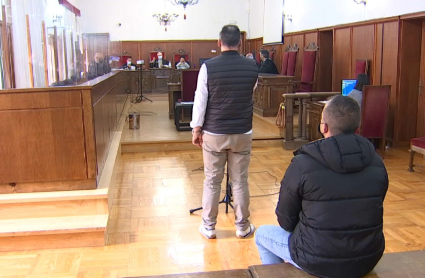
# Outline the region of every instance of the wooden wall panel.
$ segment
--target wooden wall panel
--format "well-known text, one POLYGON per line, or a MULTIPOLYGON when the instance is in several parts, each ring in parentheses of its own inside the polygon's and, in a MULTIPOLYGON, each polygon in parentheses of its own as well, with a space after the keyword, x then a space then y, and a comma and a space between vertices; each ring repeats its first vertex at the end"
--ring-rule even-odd
POLYGON ((383 40, 383 28, 384 24, 382 23, 377 23, 379 24, 375 24, 375 39, 374 56, 375 54, 374 60, 372 64, 373 71, 369 73, 369 77, 370 76, 372 81, 371 85, 381 85, 382 83, 382 62, 383 40))
MULTIPOLYGON (((171 43, 167 43, 166 47, 167 51, 167 59, 169 59, 173 62, 174 53, 179 53, 177 52, 181 49, 187 53, 189 52, 189 59, 188 61, 191 65, 193 59, 191 51, 191 42, 169 42, 171 43)), ((194 59, 195 63, 199 63, 195 60, 194 59)), ((179 61, 174 61, 177 62, 179 61)))
POLYGON ((327 31, 319 32, 318 37, 319 52, 316 81, 316 87, 317 91, 328 92, 332 91, 332 70, 333 38, 333 30, 327 31))
POLYGON ((198 68, 200 67, 199 63, 199 59, 202 58, 212 58, 217 56, 221 54, 221 51, 217 44, 217 41, 213 40, 214 41, 206 41, 192 42, 192 67, 190 68, 198 68), (211 50, 216 50, 216 53, 212 53, 211 50))
POLYGON ((77 108, 47 109, 0 111, 0 120, 4 132, 0 134, 0 152, 5 159, 0 160, 0 183, 10 183, 56 181, 87 179, 82 112, 81 106, 77 108))
POLYGON ((318 32, 313 32, 311 33, 306 33, 304 36, 304 47, 306 47, 310 42, 314 42, 316 45, 318 41, 318 32))
MULTIPOLYGON (((397 105, 397 91, 398 61, 398 52, 399 30, 399 24, 398 20, 393 22, 389 22, 382 25, 382 31, 383 37, 382 42, 382 70, 380 74, 375 74, 375 76, 379 75, 382 76, 382 80, 380 84, 385 85, 391 85, 390 105, 389 110, 387 129, 387 138, 394 138, 394 124, 397 105)), ((378 71, 378 67, 381 67, 380 65, 376 65, 376 71, 378 71)), ((375 79, 374 84, 378 84, 375 79)), ((381 53, 377 47, 378 53, 381 53)))
POLYGON ((401 25, 401 46, 399 56, 400 54, 400 79, 397 100, 397 110, 395 122, 395 134, 394 132, 395 142, 406 143, 412 138, 416 136, 418 101, 418 91, 419 81, 420 61, 422 22, 417 20, 404 20, 401 25))
POLYGON ((332 89, 334 91, 341 91, 341 80, 350 78, 351 66, 351 28, 335 29, 334 32, 334 40, 333 51, 334 49, 333 58, 333 64, 332 68, 333 72, 332 89))
POLYGON ((373 66, 374 51, 375 29, 373 24, 369 25, 354 27, 352 29, 352 41, 351 50, 352 48, 351 55, 351 71, 350 76, 352 79, 356 79, 355 72, 355 65, 357 59, 364 59, 368 60, 369 68, 369 76, 372 77, 373 75, 373 69, 372 64, 373 66))

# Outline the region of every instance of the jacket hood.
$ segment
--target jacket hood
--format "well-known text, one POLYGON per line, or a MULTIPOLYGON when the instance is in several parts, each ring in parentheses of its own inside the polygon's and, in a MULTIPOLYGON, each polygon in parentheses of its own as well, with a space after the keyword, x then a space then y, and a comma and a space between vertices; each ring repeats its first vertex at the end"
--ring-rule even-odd
POLYGON ((294 155, 302 154, 306 154, 310 156, 334 171, 340 173, 352 173, 361 171, 371 163, 375 155, 375 149, 372 143, 365 138, 355 134, 341 134, 312 142, 303 146, 294 153, 294 155))

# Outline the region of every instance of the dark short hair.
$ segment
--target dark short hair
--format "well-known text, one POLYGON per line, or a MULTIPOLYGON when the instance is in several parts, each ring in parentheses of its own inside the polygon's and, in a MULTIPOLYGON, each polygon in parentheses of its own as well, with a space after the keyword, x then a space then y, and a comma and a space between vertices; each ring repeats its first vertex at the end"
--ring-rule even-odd
POLYGON ((263 49, 261 51, 260 49, 260 53, 266 58, 269 58, 269 51, 264 49, 263 49))
POLYGON ((352 98, 347 96, 337 95, 329 100, 323 112, 323 120, 328 126, 332 134, 332 135, 343 134, 351 134, 355 133, 359 125, 361 116, 360 112, 360 108, 356 100, 352 98))
POLYGON ((355 86, 354 89, 361 91, 363 90, 363 86, 368 85, 370 85, 369 79, 367 74, 362 73, 357 76, 357 81, 355 86))
POLYGON ((220 32, 219 36, 222 43, 226 46, 230 47, 234 47, 239 46, 239 45, 241 38, 241 33, 239 28, 235 25, 225 25, 220 32))

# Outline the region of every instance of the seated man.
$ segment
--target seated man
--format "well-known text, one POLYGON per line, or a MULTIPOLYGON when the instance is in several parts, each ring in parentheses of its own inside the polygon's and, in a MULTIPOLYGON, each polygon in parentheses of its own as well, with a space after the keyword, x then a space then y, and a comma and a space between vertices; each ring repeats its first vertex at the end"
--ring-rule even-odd
POLYGON ((132 58, 130 57, 128 58, 127 59, 126 64, 122 65, 121 68, 121 69, 125 69, 129 70, 133 69, 137 69, 137 66, 136 65, 132 63, 132 58))
POLYGON ((269 52, 266 50, 261 50, 260 52, 260 56, 261 62, 259 68, 259 73, 263 73, 278 74, 278 71, 274 63, 269 57, 269 52))
POLYGON ((101 76, 107 73, 107 71, 108 73, 107 66, 104 62, 104 57, 102 53, 96 53, 94 59, 89 65, 89 70, 87 76, 88 80, 93 79, 99 76, 101 76))
POLYGON ((169 61, 164 59, 163 58, 162 52, 158 52, 157 55, 158 60, 154 58, 152 62, 151 60, 150 67, 153 68, 164 68, 169 67, 169 61))
POLYGON ((180 60, 178 64, 177 62, 176 69, 189 69, 190 67, 190 65, 185 61, 185 57, 183 55, 182 57, 181 55, 180 60))
POLYGON ((349 97, 340 95, 331 99, 322 112, 321 131, 326 138, 306 144, 296 151, 282 181, 276 213, 280 227, 269 225, 259 227, 255 239, 263 264, 270 264, 287 262, 315 276, 322 277, 362 277, 373 269, 380 259, 385 249, 385 241, 383 231, 383 203, 388 187, 388 176, 382 160, 375 152, 373 145, 367 139, 355 134, 360 120, 360 109, 356 101, 349 97))

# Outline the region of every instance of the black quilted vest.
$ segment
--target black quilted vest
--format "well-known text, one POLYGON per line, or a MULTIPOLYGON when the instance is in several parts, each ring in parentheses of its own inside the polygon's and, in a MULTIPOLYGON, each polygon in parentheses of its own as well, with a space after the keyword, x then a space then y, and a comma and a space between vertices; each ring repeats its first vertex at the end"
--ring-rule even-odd
POLYGON ((208 99, 203 130, 213 133, 220 134, 244 134, 252 129, 253 103, 253 89, 258 77, 258 68, 254 60, 242 56, 236 51, 225 51, 219 56, 206 61, 205 63, 207 68, 208 79, 207 83, 208 89, 208 99))

